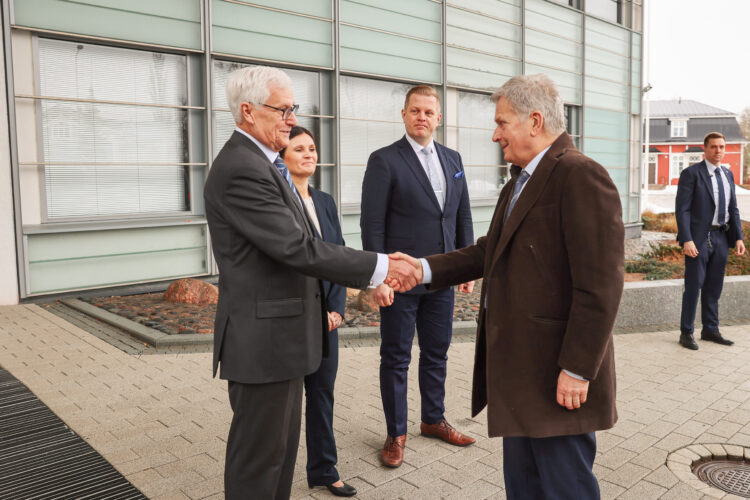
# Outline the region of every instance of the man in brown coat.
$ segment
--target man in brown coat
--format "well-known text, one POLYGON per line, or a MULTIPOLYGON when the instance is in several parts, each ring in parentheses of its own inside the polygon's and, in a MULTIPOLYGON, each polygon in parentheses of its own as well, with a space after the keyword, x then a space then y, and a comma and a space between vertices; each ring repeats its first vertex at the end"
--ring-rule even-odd
POLYGON ((618 191, 604 168, 578 151, 565 131, 563 102, 554 83, 544 75, 516 76, 491 96, 496 104, 494 141, 502 146, 506 160, 512 163, 511 180, 501 192, 488 234, 471 247, 411 262, 423 268, 425 282, 435 289, 483 278, 474 372, 472 411, 474 417, 487 405, 489 436, 503 436, 505 489, 509 499, 569 498, 577 500, 599 498, 598 483, 592 471, 596 448, 594 431, 611 428, 616 421, 615 376, 612 330, 623 287, 624 232, 618 191))

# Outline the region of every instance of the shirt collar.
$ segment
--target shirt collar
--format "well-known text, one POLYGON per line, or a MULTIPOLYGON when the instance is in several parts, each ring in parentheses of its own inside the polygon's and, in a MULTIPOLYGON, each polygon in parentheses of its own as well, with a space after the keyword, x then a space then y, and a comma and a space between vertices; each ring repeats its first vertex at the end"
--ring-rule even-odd
POLYGON ((248 138, 256 144, 261 150, 271 163, 273 163, 279 155, 279 153, 269 148, 263 144, 256 138, 245 131, 238 127, 235 127, 235 131, 239 132, 248 138))
POLYGON ((704 160, 710 176, 711 175, 712 175, 715 171, 718 166, 713 164, 706 159, 707 160, 704 160))
POLYGON ((434 151, 434 141, 435 140, 431 139, 427 146, 423 146, 410 137, 408 134, 404 134, 406 139, 412 147, 415 153, 419 154, 422 149, 426 149, 431 152, 434 151))
POLYGON ((550 149, 551 145, 550 145, 536 155, 529 163, 524 169, 530 177, 534 172, 542 158, 547 152, 550 149))

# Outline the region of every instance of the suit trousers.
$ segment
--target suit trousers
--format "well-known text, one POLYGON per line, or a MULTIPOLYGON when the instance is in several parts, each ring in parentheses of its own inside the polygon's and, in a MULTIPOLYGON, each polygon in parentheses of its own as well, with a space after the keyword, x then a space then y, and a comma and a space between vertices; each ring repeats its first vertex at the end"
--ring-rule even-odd
POLYGON ((454 295, 453 287, 424 294, 406 294, 396 293, 392 305, 381 309, 380 388, 388 435, 395 437, 406 433, 408 411, 407 404, 407 376, 411 358, 412 345, 416 327, 420 351, 419 364, 419 385, 421 397, 421 420, 428 424, 434 424, 444 418, 444 407, 447 354, 452 335, 454 295))
POLYGON ((229 400, 234 413, 228 437, 225 471, 225 496, 228 500, 255 498, 260 499, 287 500, 290 496, 293 476, 300 434, 303 378, 299 377, 291 380, 264 384, 247 384, 229 381, 229 400))
POLYGON ((724 277, 728 256, 728 243, 725 232, 717 231, 711 231, 706 240, 697 246, 698 256, 694 258, 685 256, 685 277, 682 304, 680 328, 682 333, 693 334, 698 298, 700 293, 702 326, 703 331, 714 332, 719 331, 718 302, 722 291, 724 277), (709 238, 712 243, 709 247, 709 238))
POLYGON ((503 466, 507 500, 596 500, 600 498, 599 484, 592 470, 596 453, 596 439, 594 432, 585 434, 541 438, 517 437, 503 437, 503 466))
POLYGON ((321 486, 333 484, 339 480, 339 475, 336 469, 337 453, 333 427, 334 387, 338 365, 338 331, 335 329, 329 333, 329 356, 323 359, 318 370, 304 378, 306 406, 305 414, 306 432, 307 464, 306 468, 308 487, 321 486))

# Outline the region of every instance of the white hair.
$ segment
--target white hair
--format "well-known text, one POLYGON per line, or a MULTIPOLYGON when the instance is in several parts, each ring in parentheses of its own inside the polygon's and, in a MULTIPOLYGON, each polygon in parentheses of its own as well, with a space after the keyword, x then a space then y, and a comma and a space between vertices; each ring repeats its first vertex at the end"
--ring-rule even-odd
POLYGON ((555 83, 547 76, 543 74, 523 75, 516 76, 507 81, 503 86, 492 94, 491 98, 494 103, 498 102, 500 98, 505 97, 508 102, 520 119, 525 119, 534 111, 539 111, 544 118, 544 127, 550 134, 557 135, 566 130, 566 124, 563 100, 555 83))
POLYGON ((290 77, 280 69, 264 66, 251 66, 238 69, 232 72, 227 79, 225 91, 228 105, 236 123, 240 124, 242 121, 241 102, 248 102, 257 105, 263 104, 268 98, 272 89, 277 88, 292 89, 292 83, 290 77))

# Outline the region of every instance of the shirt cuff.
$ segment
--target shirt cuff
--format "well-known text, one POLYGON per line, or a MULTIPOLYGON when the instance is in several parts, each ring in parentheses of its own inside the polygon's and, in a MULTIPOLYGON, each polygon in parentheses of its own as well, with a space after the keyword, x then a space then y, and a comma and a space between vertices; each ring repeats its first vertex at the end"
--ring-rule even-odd
POLYGON ((430 284, 432 281, 432 274, 430 266, 428 262, 425 258, 420 258, 420 260, 422 267, 423 278, 422 279, 422 284, 430 284))
POLYGON ((588 379, 586 378, 571 372, 565 369, 562 370, 568 375, 576 379, 584 381, 588 381, 588 379))
POLYGON ((368 288, 374 288, 378 286, 383 283, 387 276, 388 268, 389 264, 388 259, 388 255, 379 253, 377 255, 377 263, 374 271, 369 283, 368 288))

